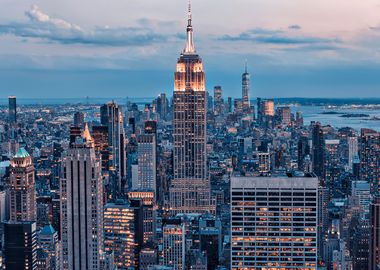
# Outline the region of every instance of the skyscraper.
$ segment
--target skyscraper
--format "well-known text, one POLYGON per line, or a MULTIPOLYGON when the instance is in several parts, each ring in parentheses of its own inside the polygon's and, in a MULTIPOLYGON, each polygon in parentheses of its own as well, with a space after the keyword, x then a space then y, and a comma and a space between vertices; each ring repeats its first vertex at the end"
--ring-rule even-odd
POLYGON ((178 60, 175 75, 173 100, 174 112, 173 118, 174 154, 174 177, 170 191, 170 204, 172 212, 206 212, 210 211, 210 183, 207 175, 206 142, 207 93, 205 87, 205 74, 203 68, 202 60, 196 52, 193 42, 193 33, 191 7, 189 4, 187 34, 186 45, 178 60))
POLYGON ((317 269, 317 215, 318 179, 314 177, 300 177, 296 175, 289 176, 263 177, 231 177, 231 270, 246 269, 317 269))
POLYGON ((82 112, 76 112, 74 115, 74 125, 82 128, 84 127, 84 113, 82 112))
POLYGON ((32 161, 32 158, 29 154, 24 148, 20 148, 16 154, 11 161, 10 174, 10 184, 9 188, 10 204, 10 221, 37 221, 36 201, 35 180, 34 170, 35 171, 32 161))
POLYGON ((62 161, 61 198, 61 233, 63 256, 63 269, 80 269, 97 270, 100 266, 100 257, 103 245, 103 183, 101 175, 101 163, 95 152, 93 140, 86 125, 85 131, 82 136, 76 138, 75 142, 71 143, 70 148, 63 154, 62 161))
POLYGON ((15 96, 11 96, 8 98, 9 104, 9 124, 15 124, 17 121, 17 111, 16 98, 15 96))
POLYGON ((139 190, 146 190, 153 191, 156 195, 156 139, 155 134, 143 134, 138 137, 138 181, 137 185, 139 190))
POLYGON ((37 253, 36 230, 36 223, 31 221, 10 221, 5 223, 4 224, 4 229, 5 243, 4 247, 5 263, 5 269, 20 270, 30 269, 31 270, 37 270, 37 253))
POLYGON ((106 252, 113 252, 114 254, 115 265, 120 269, 129 269, 135 265, 135 253, 134 249, 136 248, 135 235, 135 226, 134 222, 135 218, 134 209, 130 207, 128 203, 123 200, 119 200, 114 203, 109 203, 105 205, 104 216, 104 244, 106 252))
POLYGON ((214 113, 215 115, 219 115, 223 113, 223 106, 224 104, 222 96, 222 87, 220 86, 215 86, 214 89, 214 113))
POLYGON ((124 136, 122 109, 114 102, 110 102, 100 107, 100 114, 101 124, 108 127, 108 136, 109 156, 110 170, 115 172, 116 176, 115 182, 115 196, 123 193, 124 189, 126 173, 126 158, 124 142, 124 136))
POLYGON ((248 73, 247 66, 247 62, 245 65, 245 71, 242 75, 242 95, 243 111, 245 112, 249 112, 250 108, 250 100, 249 96, 250 88, 250 74, 248 73))
POLYGON ((318 122, 313 126, 312 137, 312 148, 313 168, 313 172, 319 177, 323 177, 325 169, 324 171, 325 143, 323 130, 320 123, 318 122))

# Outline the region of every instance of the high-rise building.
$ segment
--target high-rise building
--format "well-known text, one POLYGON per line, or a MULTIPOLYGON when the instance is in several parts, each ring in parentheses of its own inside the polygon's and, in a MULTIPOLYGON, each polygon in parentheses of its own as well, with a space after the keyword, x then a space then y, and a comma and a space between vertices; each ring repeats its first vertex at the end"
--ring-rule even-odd
POLYGON ((289 125, 291 122, 291 111, 290 107, 281 107, 277 108, 277 113, 279 120, 280 123, 284 125, 289 125))
POLYGON ((186 244, 185 237, 186 230, 185 228, 185 224, 181 223, 176 224, 165 224, 163 227, 163 250, 162 254, 163 260, 163 265, 170 266, 175 270, 181 270, 185 269, 186 244))
POLYGON ((360 158, 360 176, 362 180, 365 180, 371 183, 371 194, 378 193, 379 188, 380 176, 380 133, 374 130, 368 129, 361 129, 360 142, 360 150, 359 154, 360 158))
POLYGON ((245 71, 242 75, 242 101, 243 111, 245 112, 249 112, 250 110, 250 74, 248 73, 247 66, 247 62, 245 66, 245 71))
POLYGON ((205 87, 205 76, 203 68, 202 60, 196 52, 193 42, 193 33, 191 7, 189 6, 186 47, 181 54, 178 60, 175 75, 173 100, 174 112, 173 117, 174 171, 174 177, 170 191, 170 204, 172 212, 206 212, 210 211, 210 184, 207 173, 206 146, 207 141, 206 132, 207 98, 207 93, 205 87))
POLYGON ((143 134, 138 137, 138 175, 137 190, 146 190, 153 191, 156 195, 156 138, 155 134, 143 134))
POLYGON ((114 189, 115 189, 115 196, 118 196, 124 192, 124 187, 126 179, 126 155, 125 151, 124 138, 123 117, 121 108, 114 102, 110 102, 101 106, 100 111, 101 124, 108 127, 108 135, 109 157, 109 169, 115 172, 117 177, 114 189))
POLYGON ((8 98, 9 104, 9 108, 8 106, 9 112, 9 124, 15 124, 17 121, 17 109, 16 98, 15 96, 11 96, 8 98))
POLYGON ((380 267, 380 199, 379 197, 375 197, 372 202, 370 206, 370 227, 369 250, 369 260, 368 262, 369 266, 368 270, 378 270, 380 267))
POLYGON ((84 113, 82 112, 75 112, 74 117, 74 125, 79 127, 83 128, 85 123, 84 118, 84 113))
POLYGON ((136 246, 135 237, 135 225, 134 220, 135 218, 134 209, 130 207, 128 203, 123 200, 119 200, 114 203, 106 203, 104 210, 104 248, 106 252, 114 252, 114 262, 118 269, 129 269, 135 265, 135 255, 134 250, 136 246))
POLYGON ((295 174, 286 176, 258 177, 231 177, 231 269, 317 269, 317 219, 318 179, 309 175, 300 177, 295 174))
POLYGON ((59 270, 61 266, 60 260, 61 254, 61 246, 58 238, 58 234, 51 225, 45 225, 39 232, 37 236, 37 241, 38 247, 43 249, 43 250, 49 254, 49 262, 50 268, 47 269, 49 270, 59 270))
POLYGON ((75 142, 71 144, 69 149, 63 154, 62 161, 61 200, 61 233, 63 256, 63 269, 82 269, 95 270, 100 268, 100 258, 103 246, 103 181, 101 175, 101 165, 99 157, 95 155, 94 143, 87 126, 82 136, 76 137, 75 142))
POLYGON ((358 152, 359 148, 358 147, 358 139, 357 137, 353 137, 351 136, 352 137, 347 137, 348 149, 348 165, 351 170, 353 169, 354 158, 357 157, 358 157, 359 153, 358 152))
POLYGON ((224 103, 222 96, 222 87, 220 86, 215 86, 214 89, 214 113, 215 115, 219 115, 223 113, 224 105, 223 107, 224 103))
POLYGON ((101 158, 102 164, 102 173, 107 174, 109 170, 110 165, 109 162, 110 162, 109 157, 108 134, 108 127, 106 126, 93 126, 92 132, 92 136, 94 140, 95 151, 99 153, 101 158))
POLYGON ((324 133, 321 125, 318 121, 313 127, 312 134, 312 152, 313 168, 313 172, 319 177, 323 177, 324 175, 324 171, 325 167, 324 164, 325 146, 324 133))
POLYGON ((36 229, 36 223, 31 221, 11 221, 4 223, 4 229, 5 243, 4 247, 5 265, 5 269, 20 270, 27 270, 25 269, 36 270, 37 268, 37 252, 36 229))
POLYGON ((11 161, 10 174, 9 199, 10 201, 10 221, 37 221, 36 201, 35 178, 34 174, 35 170, 33 164, 32 158, 29 154, 24 148, 20 148, 16 154, 11 161))
POLYGON ((158 96, 157 101, 157 113, 160 115, 161 119, 166 120, 168 113, 169 107, 169 103, 165 93, 162 93, 158 96))

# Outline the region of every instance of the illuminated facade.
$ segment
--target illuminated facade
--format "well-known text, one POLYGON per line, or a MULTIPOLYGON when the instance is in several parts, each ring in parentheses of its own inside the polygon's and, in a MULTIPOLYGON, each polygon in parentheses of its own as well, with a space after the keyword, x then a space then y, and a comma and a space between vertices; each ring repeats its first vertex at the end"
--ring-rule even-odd
POLYGON ((189 7, 186 46, 178 60, 175 75, 173 100, 174 112, 173 118, 174 154, 174 177, 170 191, 170 203, 171 211, 175 213, 200 212, 210 212, 210 185, 207 173, 206 138, 207 93, 205 90, 205 76, 201 59, 195 50, 193 42, 193 34, 191 8, 189 7))
POLYGON ((24 148, 20 148, 16 154, 11 161, 10 174, 10 184, 9 188, 10 208, 10 221, 36 221, 37 219, 36 201, 35 180, 35 170, 33 164, 32 158, 29 154, 24 148))
POLYGON ((134 222, 135 216, 133 207, 132 209, 129 205, 123 201, 114 203, 110 203, 106 204, 104 212, 104 247, 106 252, 113 252, 115 265, 119 269, 129 269, 135 265, 135 257, 134 250, 136 245, 135 240, 135 231, 134 222))
POLYGON ((87 126, 82 136, 76 138, 67 151, 63 154, 62 163, 61 196, 61 233, 63 260, 63 269, 81 269, 96 270, 100 269, 100 259, 103 246, 103 181, 101 175, 101 161, 95 153, 94 143, 87 126))
POLYGON ((306 270, 317 269, 317 213, 318 179, 314 177, 294 177, 283 176, 279 177, 231 177, 231 269, 235 270, 252 269, 302 269, 306 270))
POLYGON ((186 249, 185 232, 186 232, 184 224, 167 224, 163 226, 163 265, 170 266, 175 270, 180 270, 185 269, 185 261, 186 249))
POLYGON ((138 180, 137 184, 138 190, 148 190, 153 191, 156 195, 156 138, 155 134, 143 134, 138 137, 138 180))

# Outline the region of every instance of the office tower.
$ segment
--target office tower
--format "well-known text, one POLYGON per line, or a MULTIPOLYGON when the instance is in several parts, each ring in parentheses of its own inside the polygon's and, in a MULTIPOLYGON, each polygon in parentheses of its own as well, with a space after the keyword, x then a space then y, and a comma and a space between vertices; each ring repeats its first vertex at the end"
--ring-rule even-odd
POLYGON ((9 124, 11 125, 16 123, 17 121, 17 111, 16 98, 15 96, 11 96, 8 98, 9 104, 9 108, 8 106, 9 112, 9 124))
POLYGON ((353 169, 353 166, 354 158, 358 156, 359 155, 358 148, 358 138, 356 137, 347 137, 348 149, 348 165, 351 170, 353 169))
POLYGON ((268 99, 270 100, 264 100, 262 106, 261 106, 263 110, 263 115, 266 116, 272 116, 272 118, 275 114, 274 107, 274 100, 272 99, 268 99))
POLYGON ((48 253, 49 261, 50 268, 46 269, 53 270, 59 270, 61 265, 60 262, 61 250, 61 246, 58 238, 58 234, 51 225, 45 225, 38 234, 37 237, 37 241, 38 247, 43 249, 44 251, 48 253))
POLYGON ((296 126, 301 127, 304 125, 304 120, 301 112, 299 111, 297 111, 296 114, 296 126))
POLYGON ((380 169, 379 165, 380 159, 380 134, 374 130, 368 129, 361 129, 360 142, 360 154, 359 152, 360 160, 360 176, 362 180, 365 180, 371 183, 371 193, 373 194, 378 193, 379 188, 380 174, 380 169))
POLYGON ((313 172, 319 177, 323 177, 324 175, 324 163, 325 147, 324 143, 325 143, 323 130, 320 123, 318 122, 313 126, 312 135, 312 152, 313 168, 313 172))
POLYGON ((85 117, 83 112, 75 112, 74 117, 74 126, 75 126, 83 128, 85 123, 84 121, 84 117, 85 117))
POLYGON ((324 182, 325 186, 329 189, 330 198, 334 197, 339 190, 339 177, 341 174, 340 159, 339 150, 340 140, 333 139, 329 139, 324 142, 325 147, 324 166, 324 182))
POLYGON ((318 179, 310 176, 301 177, 296 175, 286 176, 258 177, 231 177, 231 269, 317 269, 317 219, 318 179))
POLYGON ((136 248, 135 235, 135 225, 134 221, 135 217, 134 209, 130 207, 126 201, 122 200, 118 200, 114 203, 106 203, 104 210, 104 248, 106 252, 113 252, 115 265, 120 269, 129 269, 135 265, 135 253, 134 249, 136 248))
MULTIPOLYGON (((142 229, 139 229, 139 231, 142 231, 142 240, 143 244, 154 241, 156 228, 155 199, 155 193, 151 191, 132 191, 128 192, 128 196, 129 200, 134 204, 132 205, 137 205, 137 208, 142 211, 142 229)), ((141 217, 136 217, 137 219, 141 217)))
POLYGON ((242 104, 243 110, 245 113, 249 112, 250 108, 250 98, 249 100, 250 94, 250 75, 247 70, 247 62, 245 65, 245 71, 242 75, 242 104))
POLYGON ((158 254, 156 249, 149 248, 145 248, 140 251, 140 257, 139 261, 140 261, 139 269, 142 270, 149 270, 151 266, 157 265, 158 254))
POLYGON ((37 221, 36 204, 35 177, 34 172, 35 170, 33 164, 32 158, 29 154, 24 148, 20 148, 16 154, 11 161, 10 172, 10 184, 9 188, 10 210, 10 221, 37 221))
POLYGON ((38 204, 37 202, 37 228, 40 229, 44 227, 45 225, 49 224, 50 206, 48 203, 39 202, 38 204))
POLYGON ((160 115, 161 119, 166 120, 168 113, 169 107, 169 103, 165 93, 162 93, 158 96, 157 101, 157 113, 160 115))
POLYGON ((109 157, 110 162, 109 167, 110 170, 115 172, 116 176, 115 191, 115 196, 118 196, 124 192, 124 188, 126 173, 126 156, 124 142, 124 135, 122 109, 114 102, 110 102, 101 106, 100 111, 101 124, 108 127, 108 135, 109 157))
POLYGON ((60 207, 60 200, 59 196, 56 196, 56 198, 53 198, 52 201, 52 225, 55 231, 57 231, 58 238, 60 239, 61 235, 61 224, 60 226, 61 221, 61 217, 60 212, 61 212, 60 207))
POLYGON ((228 97, 227 102, 227 112, 229 113, 233 112, 232 111, 233 102, 231 97, 228 97))
POLYGON ((369 262, 368 260, 369 266, 368 270, 378 270, 380 265, 380 198, 377 196, 375 196, 370 206, 370 229, 369 252, 369 262))
POLYGON ((199 233, 200 251, 205 253, 207 260, 207 269, 216 269, 219 264, 219 259, 221 255, 222 251, 222 224, 220 220, 212 216, 201 216, 199 222, 199 233))
POLYGON ((36 223, 31 221, 11 221, 4 223, 4 228, 5 244, 4 248, 5 264, 5 269, 19 270, 23 270, 27 269, 36 270, 37 268, 37 256, 36 227, 36 223))
POLYGON ((174 270, 180 270, 185 269, 186 244, 185 237, 185 225, 180 222, 176 224, 165 224, 163 227, 163 247, 162 258, 163 256, 162 264, 164 265, 173 267, 174 270))
POLYGON ((214 114, 217 115, 221 115, 223 112, 224 106, 223 108, 224 102, 222 96, 222 87, 220 86, 215 86, 214 89, 214 114))
POLYGON ((237 114, 241 114, 243 111, 243 104, 242 99, 234 99, 234 113, 237 114))
POLYGON ((358 199, 358 203, 361 207, 364 212, 367 213, 369 212, 369 208, 371 200, 370 188, 370 184, 366 181, 352 181, 351 184, 351 195, 357 198, 358 199))
POLYGON ((310 155, 310 147, 309 140, 307 136, 301 136, 298 142, 297 155, 298 153, 298 170, 303 171, 304 171, 305 167, 304 168, 305 159, 307 155, 310 155))
POLYGON ((189 6, 186 47, 181 54, 178 60, 175 75, 173 102, 174 109, 173 120, 174 170, 174 177, 170 191, 170 204, 172 212, 207 212, 211 210, 210 205, 210 185, 207 173, 206 142, 207 144, 206 127, 207 103, 207 93, 205 89, 205 76, 201 59, 195 50, 193 42, 193 33, 191 7, 189 6))
POLYGON ((290 107, 281 107, 277 108, 277 113, 279 120, 280 123, 284 125, 289 125, 291 122, 291 111, 290 107))
POLYGON ((329 204, 329 191, 327 188, 323 187, 319 187, 318 190, 318 248, 318 258, 323 258, 323 248, 322 248, 327 236, 329 223, 328 202, 329 204))
POLYGON ((94 142, 95 151, 100 154, 102 166, 102 170, 103 174, 108 174, 110 163, 108 139, 108 127, 106 126, 94 126, 92 130, 92 135, 94 142))
POLYGON ((153 191, 156 195, 156 138, 155 134, 143 134, 138 137, 138 182, 137 186, 138 190, 146 190, 153 191))
POLYGON ((64 152, 62 159, 61 200, 61 235, 63 250, 63 269, 85 269, 92 270, 99 269, 100 265, 100 257, 103 246, 103 183, 101 175, 101 166, 100 159, 95 155, 94 143, 86 124, 85 130, 80 137, 76 137, 75 142, 71 144, 69 149, 64 152))

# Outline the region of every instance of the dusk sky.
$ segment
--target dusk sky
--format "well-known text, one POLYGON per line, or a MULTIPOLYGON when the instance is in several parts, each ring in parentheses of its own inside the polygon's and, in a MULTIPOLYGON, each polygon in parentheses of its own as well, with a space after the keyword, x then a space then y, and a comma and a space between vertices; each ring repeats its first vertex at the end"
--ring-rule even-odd
MULTIPOLYGON (((173 89, 173 76, 177 58, 185 44, 187 0, 75 0, 51 1, 1 0, 0 17, 0 98, 5 98, 9 95, 16 95, 21 98, 117 97, 153 97, 164 91, 171 96, 173 89)), ((380 97, 380 0, 321 0, 317 1, 303 0, 192 0, 195 47, 203 59, 206 73, 207 89, 212 90, 214 85, 222 85, 225 95, 236 97, 241 96, 241 77, 246 59, 252 76, 251 97, 380 97)))

